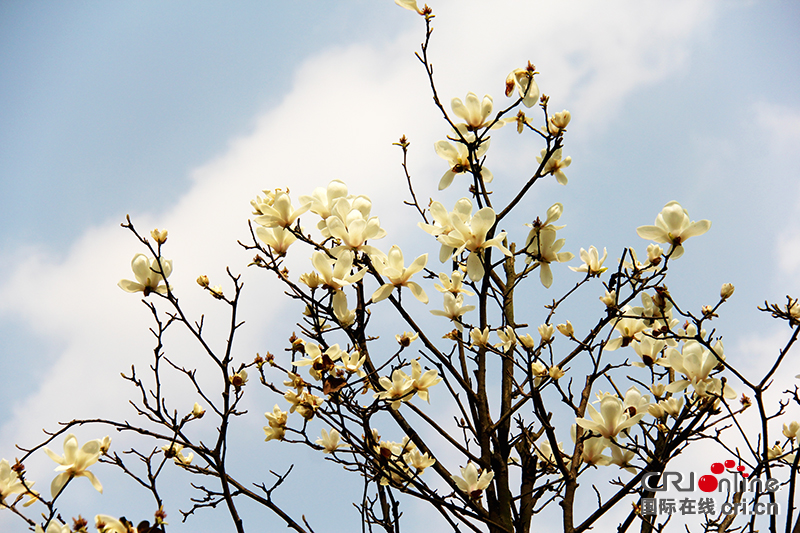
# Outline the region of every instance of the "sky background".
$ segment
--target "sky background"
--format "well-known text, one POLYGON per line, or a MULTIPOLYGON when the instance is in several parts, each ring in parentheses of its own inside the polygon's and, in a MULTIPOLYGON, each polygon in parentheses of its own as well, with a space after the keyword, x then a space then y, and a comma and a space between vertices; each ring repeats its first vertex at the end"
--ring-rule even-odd
MULTIPOLYGON (((411 139, 410 168, 420 198, 434 197, 449 207, 464 194, 458 180, 443 194, 435 190, 446 164, 433 152, 433 143, 448 133, 430 99, 423 70, 414 56, 424 33, 423 19, 387 0, 264 2, 24 2, 0 1, 0 308, 0 405, 0 457, 15 457, 14 443, 31 444, 60 421, 91 416, 135 417, 126 402, 131 393, 117 375, 135 363, 143 372, 153 353, 147 309, 115 284, 130 275, 130 260, 140 249, 132 235, 118 226, 128 213, 142 233, 159 226, 171 232, 165 254, 174 260, 173 286, 192 316, 207 315, 209 337, 225 333, 224 309, 200 291, 193 280, 201 273, 225 287, 224 267, 243 273, 246 286, 241 311, 247 323, 237 342, 238 361, 251 360, 255 352, 281 352, 297 309, 285 302, 272 278, 246 268, 251 256, 235 243, 248 238, 249 200, 263 189, 289 186, 295 196, 339 178, 354 194, 368 194, 389 236, 375 244, 383 250, 398 242, 408 259, 439 247, 416 228, 414 212, 398 203, 405 191, 398 149, 390 145, 403 133, 411 139)), ((800 295, 800 193, 796 172, 800 165, 800 5, 787 2, 486 2, 445 0, 432 3, 436 17, 431 53, 442 101, 471 92, 493 95, 497 110, 507 101, 502 94, 505 75, 530 60, 537 66, 541 91, 551 96, 551 109, 573 112, 563 152, 573 159, 566 188, 549 179, 534 189, 523 211, 504 228, 518 241, 525 238, 527 223, 557 201, 564 203, 565 250, 606 246, 613 260, 629 245, 643 254, 647 243, 636 236, 635 227, 651 223, 664 204, 677 199, 694 219, 711 219, 711 231, 688 242, 686 256, 675 262, 670 291, 691 310, 716 301, 721 283, 732 282, 737 291, 714 325, 724 338, 728 359, 753 373, 773 357, 789 331, 756 310, 756 305, 800 295)), ((532 170, 541 146, 508 128, 494 133, 486 164, 494 172, 497 199, 507 199, 532 170)), ((359 520, 342 491, 326 489, 322 481, 339 469, 302 450, 293 460, 304 468, 286 488, 286 503, 312 515, 300 494, 314 492, 342 515, 344 532, 359 520)), ((277 442, 263 443, 260 414, 281 400, 255 388, 248 399, 251 415, 240 422, 242 468, 267 473, 289 460, 277 442)), ((85 480, 75 481, 74 513, 150 515, 150 502, 132 501, 114 491, 115 473, 95 467, 107 493, 99 498, 85 480)), ((576 280, 576 275, 562 266, 551 289, 531 287, 530 325, 543 321, 542 305, 576 280)), ((185 365, 202 365, 196 348, 177 332, 169 340, 167 352, 185 365)), ((580 326, 602 311, 599 285, 584 296, 585 305, 564 316, 580 326)), ((47 491, 53 464, 46 459, 28 466, 38 489, 47 491)), ((791 360, 773 389, 786 390, 800 370, 791 360)), ((229 527, 205 514, 190 527, 200 532, 229 527)), ((174 407, 188 411, 195 400, 175 383, 174 407)), ((297 275, 310 269, 303 250, 289 265, 297 275)), ((80 429, 80 441, 100 436, 95 429, 80 429)), ((3 515, 0 530, 22 525, 3 515)), ((431 306, 441 305, 430 285, 431 306)))

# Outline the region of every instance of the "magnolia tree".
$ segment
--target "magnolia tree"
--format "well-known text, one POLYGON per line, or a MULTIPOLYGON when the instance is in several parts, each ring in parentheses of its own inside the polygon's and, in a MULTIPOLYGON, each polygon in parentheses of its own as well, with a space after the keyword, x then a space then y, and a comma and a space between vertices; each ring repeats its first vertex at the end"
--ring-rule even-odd
POLYGON ((532 63, 513 70, 505 81, 505 104, 470 93, 445 105, 438 94, 428 53, 434 15, 411 0, 396 2, 422 16, 427 32, 417 56, 430 82, 434 103, 446 124, 434 149, 444 162, 438 189, 460 188, 465 196, 451 205, 417 198, 406 163, 410 141, 400 137, 409 211, 435 252, 410 259, 388 236, 368 199, 338 179, 298 197, 283 189, 266 190, 254 200, 249 241, 241 245, 255 255, 250 267, 276 276, 286 295, 304 307, 295 335, 263 355, 233 356, 243 282, 233 271, 221 286, 200 275, 196 283, 230 312, 229 327, 220 351, 204 331, 202 314, 183 308, 178 297, 190 287, 172 287, 167 231, 140 232, 129 219, 123 224, 141 244, 131 264, 134 279, 119 281, 120 289, 140 294, 153 319, 154 361, 145 376, 134 368, 122 377, 133 387, 134 422, 101 419, 68 421, 41 443, 0 462, 0 506, 30 528, 51 533, 97 529, 102 532, 166 531, 166 511, 186 517, 224 507, 239 533, 246 527, 239 510, 247 502, 260 505, 296 532, 326 531, 330 523, 290 515, 280 488, 293 469, 285 468, 266 480, 232 474, 229 434, 243 412, 243 397, 260 386, 275 394, 273 408, 266 404, 265 447, 306 446, 345 469, 363 531, 399 532, 405 504, 418 499, 441 517, 442 530, 528 533, 538 516, 549 516, 551 527, 572 533, 601 527, 612 513, 619 530, 662 531, 680 506, 685 523, 669 525, 694 531, 799 531, 794 508, 798 461, 796 439, 800 426, 783 415, 789 403, 800 403, 797 388, 770 402, 764 396, 800 332, 800 305, 793 299, 761 309, 791 327, 791 337, 762 376, 743 375, 708 324, 735 290, 724 283, 716 303, 696 311, 686 309, 665 285, 670 268, 678 268, 688 240, 710 230, 709 220, 693 221, 677 201, 668 202, 652 223, 636 229, 645 242, 622 250, 617 262, 595 248, 581 249, 579 266, 561 266, 574 258, 558 235, 564 205, 556 203, 523 226, 511 222, 537 182, 554 179, 567 186, 565 144, 571 113, 551 111, 550 98, 540 92, 532 63), (58 512, 64 492, 84 477, 100 492, 95 463, 117 466, 153 497, 155 514, 135 526, 126 519, 97 514, 91 526, 80 516, 69 526, 58 512), (514 128, 541 148, 537 166, 516 181, 492 182, 489 136, 500 127, 514 128), (166 331, 176 328, 188 330, 211 363, 209 377, 172 362, 164 345, 166 331), (673 459, 701 440, 711 444, 728 458, 698 479, 674 472, 673 459), (158 481, 172 467, 193 475, 196 495, 187 509, 163 498, 158 481), (109 437, 80 443, 70 429, 88 423, 102 435, 113 430, 136 434, 144 443, 135 449, 115 451, 109 437), (42 451, 59 465, 49 487, 38 493, 23 464, 42 451), (574 327, 564 312, 566 302, 598 300, 606 309, 587 327, 574 327), (546 294, 556 275, 575 280, 566 292, 531 303, 529 294, 546 294), (164 384, 169 372, 190 384, 193 395, 175 395, 164 384), (708 498, 663 498, 671 487, 683 492, 698 487, 708 498), (299 276, 284 265, 289 253, 308 261, 299 276), (756 412, 757 428, 743 428, 745 411, 756 412), (212 439, 197 438, 199 426, 216 430, 212 439))

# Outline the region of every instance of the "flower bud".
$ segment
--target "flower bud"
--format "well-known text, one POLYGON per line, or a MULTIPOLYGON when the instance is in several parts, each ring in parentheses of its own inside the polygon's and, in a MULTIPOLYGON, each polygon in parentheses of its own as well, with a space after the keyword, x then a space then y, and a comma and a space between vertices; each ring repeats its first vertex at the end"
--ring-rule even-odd
POLYGON ((605 295, 598 298, 609 308, 614 307, 616 299, 616 291, 605 291, 605 295))
POLYGON ((102 454, 106 454, 110 448, 111 442, 111 437, 107 436, 103 438, 101 442, 100 451, 102 454))
POLYGON ((531 365, 531 370, 534 375, 539 377, 543 377, 549 374, 546 366, 540 362, 533 362, 531 365))
POLYGON ((565 373, 561 368, 557 366, 554 366, 549 368, 549 376, 553 379, 555 380, 559 379, 565 375, 565 373))
POLYGON ((405 348, 407 347, 415 340, 419 337, 418 333, 405 332, 401 335, 394 335, 399 345, 405 348))
POLYGON ((554 327, 549 324, 543 324, 538 327, 538 331, 541 337, 544 342, 551 342, 554 331, 554 327))
POLYGON ((199 285, 204 288, 208 287, 210 282, 208 277, 205 275, 201 275, 196 280, 198 284, 199 285))
POLYGON ((726 283, 722 285, 720 292, 720 297, 725 300, 731 297, 735 289, 733 285, 729 283, 726 283))
POLYGON ((666 391, 666 386, 661 383, 657 383, 652 385, 650 389, 654 396, 658 397, 662 397, 666 391))
POLYGON ((160 230, 157 228, 151 231, 151 235, 154 240, 159 244, 163 244, 167 241, 168 231, 166 230, 160 230))
POLYGON ((205 410, 196 402, 195 402, 193 407, 192 414, 194 418, 202 418, 205 413, 205 410))
POLYGON ((531 350, 536 347, 536 343, 533 338, 529 333, 523 336, 519 336, 519 339, 522 345, 527 349, 531 350))
POLYGON ((213 287, 208 288, 212 296, 217 299, 223 299, 224 295, 222 289, 220 285, 217 285, 213 287))
POLYGON ((647 248, 647 253, 649 262, 654 265, 660 264, 661 257, 663 254, 663 250, 661 246, 657 244, 650 244, 647 248))
POLYGON ((660 405, 656 404, 650 404, 648 407, 648 413, 656 418, 661 418, 665 415, 665 411, 660 405))
POLYGON ((558 331, 567 337, 572 338, 574 334, 574 329, 570 321, 567 321, 566 324, 561 324, 557 325, 558 331))
POLYGON ((787 427, 787 424, 783 424, 783 432, 784 436, 790 439, 794 440, 797 436, 797 435, 800 430, 800 424, 796 421, 792 421, 787 427))

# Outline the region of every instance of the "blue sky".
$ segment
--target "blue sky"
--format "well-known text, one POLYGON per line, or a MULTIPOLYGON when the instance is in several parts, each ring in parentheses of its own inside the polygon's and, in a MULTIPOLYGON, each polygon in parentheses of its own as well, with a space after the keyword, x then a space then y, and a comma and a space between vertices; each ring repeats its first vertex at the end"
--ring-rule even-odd
MULTIPOLYGON (((422 37, 422 20, 388 1, 306 2, 279 3, 151 2, 126 3, 0 2, 0 189, 5 201, 0 216, 0 363, 9 378, 0 390, 0 457, 13 456, 12 442, 34 442, 38 430, 74 416, 106 413, 129 416, 116 376, 133 362, 144 369, 150 348, 144 307, 115 286, 125 276, 137 244, 118 225, 129 212, 141 230, 167 226, 181 301, 214 318, 214 307, 194 286, 194 277, 204 272, 221 284, 225 265, 246 273, 248 325, 241 338, 242 359, 285 342, 281 327, 292 329, 272 284, 244 268, 249 258, 234 242, 245 237, 249 200, 262 189, 289 186, 300 195, 337 177, 370 197, 390 236, 378 245, 402 244, 408 258, 437 247, 419 237, 391 188, 402 185, 397 150, 390 145, 403 132, 412 139, 411 168, 423 197, 435 196, 447 205, 463 194, 452 188, 439 197, 434 188, 445 168, 431 146, 446 134, 427 93, 422 70, 413 55, 422 37)), ((678 199, 695 219, 712 219, 711 232, 690 242, 671 288, 695 308, 711 301, 724 281, 738 288, 719 324, 728 354, 756 367, 786 334, 754 310, 766 298, 776 302, 800 290, 800 228, 798 179, 800 134, 800 6, 777 2, 561 3, 481 3, 450 0, 432 4, 437 15, 432 52, 443 100, 473 92, 493 95, 498 108, 505 74, 530 59, 539 67, 541 89, 552 96, 552 108, 573 111, 564 153, 573 157, 567 188, 548 181, 531 196, 530 211, 535 217, 556 201, 564 203, 566 250, 606 246, 612 259, 627 245, 645 249, 634 228, 651 223, 665 202, 678 199)), ((511 130, 496 132, 487 162, 499 184, 524 176, 539 149, 521 142, 511 130)), ((254 452, 277 443, 261 443, 259 412, 270 409, 276 399, 253 395, 254 452)), ((572 274, 562 267, 551 293, 565 287, 572 274)), ((92 512, 104 512, 114 497, 107 493, 92 512)), ((41 464, 42 487, 53 465, 41 464)), ((175 350, 191 349, 177 336, 175 350)))

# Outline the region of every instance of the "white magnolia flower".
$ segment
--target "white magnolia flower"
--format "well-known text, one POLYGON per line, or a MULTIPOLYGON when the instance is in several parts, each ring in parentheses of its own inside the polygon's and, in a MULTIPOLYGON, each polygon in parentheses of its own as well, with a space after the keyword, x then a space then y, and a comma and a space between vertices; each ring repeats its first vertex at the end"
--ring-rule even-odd
POLYGON ((193 453, 191 452, 187 455, 183 454, 184 445, 174 442, 169 445, 166 445, 161 448, 167 458, 173 458, 175 464, 183 466, 189 465, 193 459, 193 453))
POLYGON ((168 278, 172 271, 172 261, 161 258, 157 259, 153 258, 151 259, 140 253, 135 255, 131 263, 131 267, 137 281, 127 280, 123 279, 118 282, 118 286, 128 293, 143 292, 144 296, 148 296, 151 292, 156 292, 160 294, 167 294, 166 278, 168 278), (159 260, 164 271, 162 272, 159 266, 159 260))
POLYGON ((459 98, 452 98, 451 105, 454 114, 465 121, 468 130, 476 130, 488 125, 490 121, 489 118, 492 112, 493 106, 492 98, 486 94, 481 102, 475 93, 469 92, 464 102, 459 98))
MULTIPOLYGON (((467 198, 462 198, 456 202, 453 212, 449 213, 441 203, 436 201, 432 202, 430 208, 430 213, 433 218, 433 224, 417 223, 420 228, 437 238, 441 235, 447 235, 456 230, 452 221, 457 218, 463 221, 468 220, 472 214, 472 202, 467 198)), ((451 258, 455 249, 443 242, 439 254, 439 260, 443 263, 451 258)))
MULTIPOLYGON (((25 493, 27 490, 24 483, 19 478, 17 473, 12 470, 8 460, 4 459, 0 462, 0 509, 6 504, 5 498, 13 494, 18 494, 25 493)), ((30 482, 27 482, 29 487, 34 484, 30 482)))
POLYGON ((506 326, 505 330, 498 330, 497 334, 501 341, 500 343, 495 345, 495 347, 502 347, 504 353, 507 353, 512 350, 516 343, 516 337, 514 329, 510 326, 506 326))
POLYGON ((584 264, 578 267, 568 267, 575 272, 586 272, 590 276, 597 276, 607 270, 607 267, 602 266, 607 256, 607 251, 604 247, 604 254, 602 258, 600 258, 597 249, 592 245, 588 251, 582 248, 580 250, 580 256, 584 263, 584 264))
POLYGON ((270 228, 278 227, 285 228, 293 224, 298 217, 309 209, 311 203, 305 203, 295 210, 292 205, 288 192, 284 191, 277 191, 274 196, 271 202, 264 202, 257 205, 257 209, 263 214, 254 218, 255 222, 265 227, 270 228))
POLYGON ((385 261, 380 259, 375 261, 374 265, 379 274, 389 279, 389 283, 387 283, 378 288, 372 296, 372 302, 378 302, 388 297, 395 287, 408 287, 417 300, 423 303, 428 303, 428 297, 422 287, 415 282, 409 281, 412 275, 421 271, 427 263, 427 253, 416 258, 408 268, 404 268, 403 255, 401 250, 397 245, 393 245, 389 252, 385 261))
POLYGON ((506 82, 505 95, 510 96, 514 89, 516 87, 524 105, 529 108, 534 106, 538 102, 540 94, 539 88, 534 78, 535 70, 529 61, 527 68, 518 68, 511 72, 507 77, 506 82))
POLYGON ((476 294, 463 288, 463 272, 459 271, 454 271, 451 277, 448 277, 445 273, 440 273, 438 277, 442 284, 434 284, 434 286, 438 291, 443 293, 450 292, 456 295, 462 293, 471 296, 476 294))
MULTIPOLYGON (((553 174, 561 185, 567 185, 568 179, 563 170, 571 164, 571 157, 562 158, 562 148, 557 148, 547 160, 542 171, 542 175, 553 174)), ((547 153, 547 149, 541 149, 541 155, 536 157, 537 163, 542 163, 547 153)))
POLYGON ((97 491, 102 493, 102 485, 93 473, 89 471, 88 467, 97 462, 101 454, 101 440, 97 439, 88 441, 80 448, 75 434, 68 434, 64 441, 64 455, 60 456, 45 447, 44 451, 49 457, 60 465, 55 470, 62 473, 55 477, 51 484, 51 495, 55 498, 69 480, 75 477, 87 477, 97 491))
POLYGON ((550 264, 556 262, 565 262, 570 260, 575 256, 570 252, 559 252, 565 243, 565 239, 560 239, 556 240, 556 232, 552 229, 540 229, 537 231, 530 231, 525 249, 528 256, 526 259, 527 262, 535 261, 539 266, 540 272, 540 280, 544 287, 548 288, 552 285, 553 277, 550 264))
POLYGON ((351 445, 341 442, 340 437, 340 433, 335 429, 331 429, 330 434, 323 428, 321 431, 321 437, 314 442, 323 447, 324 454, 330 454, 341 448, 348 447, 351 445))
MULTIPOLYGON (((684 379, 677 380, 669 384, 665 390, 673 393, 682 391, 691 385, 699 396, 707 396, 708 394, 721 395, 729 399, 736 398, 736 392, 727 384, 723 385, 721 379, 714 377, 710 377, 710 373, 720 364, 720 360, 712 351, 705 348, 698 342, 685 342, 681 352, 671 347, 667 352, 665 366, 673 368, 677 372, 684 375, 684 379)), ((723 350, 720 340, 715 346, 715 351, 721 354, 723 350)))
POLYGON ((348 251, 343 251, 335 260, 322 252, 314 252, 312 255, 312 263, 322 279, 322 283, 323 287, 333 290, 338 290, 347 285, 360 281, 366 272, 365 267, 353 274, 352 272, 353 258, 353 253, 348 251))
POLYGON ((332 304, 334 315, 340 324, 345 328, 353 324, 356 318, 356 310, 348 308, 347 298, 343 290, 336 290, 332 299, 332 304))
POLYGON ((296 236, 289 230, 281 227, 270 227, 258 226, 255 230, 256 235, 276 253, 280 255, 285 254, 290 246, 297 240, 296 236))
POLYGON ((790 439, 794 440, 797 436, 800 431, 800 425, 797 421, 793 421, 788 425, 784 423, 783 426, 783 431, 784 436, 790 439))
MULTIPOLYGON (((462 142, 456 142, 455 145, 445 140, 439 140, 434 145, 435 153, 447 161, 450 167, 444 174, 439 182, 438 189, 443 190, 449 187, 456 175, 466 173, 472 171, 472 165, 468 147, 462 142)), ((477 161, 482 159, 489 147, 490 143, 488 137, 480 143, 474 151, 474 157, 477 161)), ((485 183, 490 183, 493 179, 492 173, 484 167, 480 167, 480 178, 485 183)), ((464 132, 464 136, 467 142, 474 142, 474 136, 468 132, 464 132)))
POLYGON ((476 281, 483 278, 485 272, 483 264, 483 252, 490 247, 496 247, 505 255, 510 256, 511 252, 504 247, 502 243, 506 236, 506 232, 501 232, 494 237, 487 240, 487 235, 495 223, 496 215, 493 209, 489 207, 484 207, 476 212, 469 220, 462 220, 458 217, 453 217, 452 222, 455 230, 445 235, 438 235, 437 240, 456 250, 452 256, 456 256, 465 250, 470 251, 467 260, 467 273, 471 280, 476 281))
POLYGON ((265 441, 274 440, 281 440, 285 437, 286 426, 288 419, 288 414, 286 411, 282 411, 276 403, 272 413, 264 413, 269 425, 263 427, 266 435, 265 441))
MULTIPOLYGON (((100 533, 130 533, 130 529, 120 520, 108 515, 95 515, 95 525, 100 533)), ((47 533, 50 533, 49 527, 47 533)))
POLYGON ((465 468, 461 468, 461 476, 453 475, 451 477, 459 489, 468 495, 472 499, 478 499, 482 496, 482 491, 488 487, 494 476, 493 472, 489 470, 484 470, 479 477, 477 467, 470 461, 465 468))
POLYGON ((600 411, 596 410, 592 405, 588 405, 587 408, 590 418, 582 418, 576 419, 576 423, 583 428, 598 434, 607 439, 613 439, 622 431, 638 423, 644 417, 645 413, 638 413, 630 417, 622 401, 617 396, 611 395, 605 395, 600 402, 600 411))
MULTIPOLYGON (((58 520, 52 519, 48 524, 46 530, 42 529, 41 525, 37 524, 35 528, 35 533, 71 533, 72 529, 68 525, 64 524, 59 524, 58 520)), ((128 532, 123 530, 122 533, 126 533, 128 532)))
POLYGON ((614 351, 621 347, 626 347, 635 341, 640 341, 645 337, 642 333, 647 329, 647 325, 643 317, 643 308, 639 307, 633 307, 626 305, 622 310, 623 317, 618 319, 614 326, 614 330, 619 332, 620 336, 610 340, 606 344, 604 349, 608 351, 614 351))
POLYGON ((670 253, 672 258, 679 258, 684 252, 682 244, 690 237, 702 235, 710 229, 712 223, 708 220, 691 221, 687 211, 681 207, 679 203, 675 201, 668 202, 657 216, 653 226, 642 226, 636 229, 640 237, 658 242, 671 244, 670 253))
POLYGON ((423 14, 423 12, 418 8, 416 0, 395 0, 396 4, 406 9, 410 10, 415 11, 419 14, 423 14))
POLYGON ((463 327, 460 322, 460 317, 467 312, 475 309, 475 306, 469 305, 463 305, 463 294, 455 295, 449 292, 444 294, 444 299, 443 310, 431 310, 432 314, 449 318, 455 323, 455 327, 460 331, 463 331, 463 327))
POLYGON ((478 328, 472 328, 470 332, 471 346, 487 346, 489 342, 490 329, 488 326, 482 331, 478 328))
POLYGON ((409 451, 403 455, 403 459, 409 467, 415 468, 418 474, 422 474, 425 469, 435 464, 436 460, 430 457, 428 453, 420 453, 418 449, 414 449, 409 451))
POLYGON ((400 369, 393 370, 391 381, 388 377, 380 377, 379 383, 384 390, 376 393, 372 396, 378 399, 390 401, 392 409, 397 410, 402 402, 410 399, 413 394, 411 387, 411 378, 400 369))
POLYGON ((409 384, 410 389, 417 394, 420 398, 429 403, 428 389, 443 381, 443 378, 439 377, 437 369, 429 369, 423 373, 420 363, 416 360, 411 360, 412 373, 409 384))
POLYGON ((375 253, 380 254, 377 250, 365 244, 368 240, 379 239, 386 235, 386 231, 381 227, 378 217, 370 217, 372 204, 370 199, 365 196, 360 196, 355 198, 341 197, 336 200, 331 211, 331 216, 325 219, 327 230, 331 236, 341 241, 344 246, 353 250, 363 251, 371 255, 375 253))
POLYGON ((561 132, 566 130, 567 126, 571 120, 571 115, 568 110, 564 110, 556 113, 549 118, 548 123, 548 130, 551 135, 556 135, 561 132))

